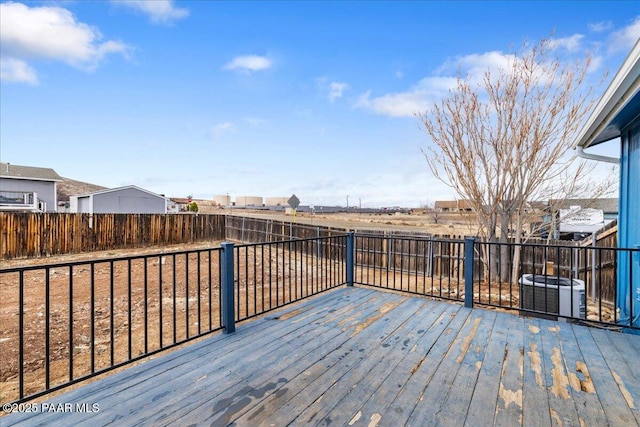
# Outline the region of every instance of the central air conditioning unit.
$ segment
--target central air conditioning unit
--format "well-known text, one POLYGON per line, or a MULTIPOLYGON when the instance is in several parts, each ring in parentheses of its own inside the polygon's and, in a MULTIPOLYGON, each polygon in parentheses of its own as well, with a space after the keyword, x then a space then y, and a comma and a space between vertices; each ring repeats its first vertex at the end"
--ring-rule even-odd
POLYGON ((571 279, 554 276, 529 274, 523 276, 519 279, 520 291, 520 308, 524 310, 531 310, 537 312, 535 313, 521 311, 521 314, 534 316, 557 320, 559 316, 586 319, 586 298, 584 281, 576 279, 571 279))

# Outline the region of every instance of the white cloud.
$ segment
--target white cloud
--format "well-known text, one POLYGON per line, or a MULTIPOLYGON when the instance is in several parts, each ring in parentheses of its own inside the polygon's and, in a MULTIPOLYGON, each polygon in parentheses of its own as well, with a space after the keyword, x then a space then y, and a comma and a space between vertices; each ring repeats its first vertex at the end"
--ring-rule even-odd
POLYGON ((553 49, 565 49, 571 52, 577 51, 581 46, 581 42, 584 38, 584 35, 580 34, 575 34, 569 37, 559 38, 551 38, 549 41, 549 46, 553 49))
POLYGON ((376 114, 394 117, 413 117, 414 114, 422 112, 429 108, 432 103, 446 94, 449 89, 455 87, 456 83, 456 77, 428 77, 423 79, 408 91, 404 92, 391 93, 377 97, 371 99, 371 90, 360 96, 354 107, 366 109, 370 110, 376 114))
POLYGON ((257 117, 245 117, 244 120, 247 123, 252 126, 259 126, 264 125, 268 123, 268 120, 263 118, 257 117))
POLYGON ((2 59, 9 78, 16 80, 16 76, 22 75, 22 81, 29 83, 36 79, 35 72, 28 62, 33 60, 44 59, 60 61, 88 71, 94 70, 107 55, 117 53, 127 56, 130 48, 122 42, 109 40, 102 42, 103 37, 96 28, 77 21, 71 12, 66 9, 58 7, 31 7, 18 3, 2 3, 0 7, 0 37, 2 41, 2 59))
POLYGON ((237 71, 248 74, 254 71, 266 70, 272 66, 272 60, 264 56, 252 55, 246 55, 244 56, 239 56, 235 57, 229 62, 223 66, 223 70, 228 70, 237 71))
POLYGON ((603 22, 590 23, 588 26, 589 31, 596 33, 600 33, 611 29, 613 25, 611 21, 601 21, 603 22))
POLYGON ((485 53, 460 56, 448 60, 435 71, 433 76, 425 77, 408 90, 404 92, 389 93, 378 97, 371 98, 371 91, 364 93, 356 102, 355 107, 367 109, 377 114, 393 117, 412 117, 417 113, 423 112, 436 102, 446 96, 449 90, 456 87, 458 75, 466 76, 470 83, 477 84, 482 80, 487 70, 494 73, 502 69, 508 69, 510 62, 514 60, 514 56, 497 51, 490 51, 485 53))
POLYGON ((236 128, 234 124, 230 122, 225 122, 217 125, 213 127, 212 131, 212 135, 215 137, 219 137, 224 134, 233 132, 237 129, 236 128))
MULTIPOLYGON (((428 109, 435 103, 444 98, 450 90, 456 87, 458 75, 462 77, 468 82, 473 85, 481 84, 488 71, 494 77, 503 72, 509 72, 512 68, 514 61, 520 61, 520 59, 511 54, 504 53, 499 51, 492 51, 483 53, 455 57, 448 60, 435 70, 432 76, 425 77, 406 91, 390 93, 375 97, 371 96, 371 91, 362 94, 353 107, 367 109, 377 114, 393 117, 411 117, 428 109)), ((551 47, 555 49, 562 48, 569 51, 579 50, 583 35, 574 35, 566 38, 553 39, 551 47)), ((543 65, 539 77, 541 82, 546 81, 543 65)), ((602 59, 598 57, 590 69, 594 69, 601 63, 602 59)))
POLYGON ((12 58, 4 58, 0 57, 0 80, 9 83, 26 83, 32 85, 36 85, 38 81, 35 71, 24 61, 12 58))
POLYGON ((591 57, 591 61, 587 70, 588 73, 593 73, 597 71, 602 69, 604 64, 605 64, 605 58, 601 55, 594 55, 591 57))
POLYGON ((629 51, 640 38, 640 16, 637 16, 633 22, 629 25, 613 33, 612 33, 609 45, 610 52, 629 51))
POLYGON ((436 70, 436 75, 447 75, 451 76, 456 75, 459 71, 462 75, 466 75, 472 82, 480 82, 486 71, 495 72, 502 69, 508 69, 510 62, 514 59, 513 55, 506 54, 499 51, 491 51, 479 54, 471 54, 463 56, 459 56, 448 60, 436 70))
POLYGON ((429 107, 429 103, 428 94, 419 91, 395 93, 387 94, 379 97, 371 98, 371 91, 362 94, 355 105, 356 108, 365 108, 379 115, 383 115, 393 117, 402 117, 411 116, 424 110, 429 107))
POLYGON ((170 24, 178 20, 185 18, 189 15, 189 10, 184 8, 176 7, 173 0, 116 0, 118 1, 111 0, 115 4, 122 5, 134 10, 142 12, 148 16, 152 23, 159 24, 170 24))
POLYGON ((349 89, 349 85, 347 83, 341 82, 331 82, 328 86, 329 93, 328 96, 330 102, 332 102, 336 99, 342 97, 343 94, 345 90, 349 89))

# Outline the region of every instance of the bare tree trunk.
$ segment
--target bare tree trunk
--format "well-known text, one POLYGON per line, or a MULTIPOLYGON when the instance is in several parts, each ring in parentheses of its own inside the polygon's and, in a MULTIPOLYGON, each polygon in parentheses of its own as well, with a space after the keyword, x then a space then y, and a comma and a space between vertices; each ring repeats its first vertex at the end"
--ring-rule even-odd
POLYGON ((500 235, 500 257, 499 261, 500 273, 500 282, 509 282, 510 280, 509 274, 511 269, 510 258, 511 249, 509 243, 509 233, 510 217, 509 210, 503 210, 501 214, 500 235))

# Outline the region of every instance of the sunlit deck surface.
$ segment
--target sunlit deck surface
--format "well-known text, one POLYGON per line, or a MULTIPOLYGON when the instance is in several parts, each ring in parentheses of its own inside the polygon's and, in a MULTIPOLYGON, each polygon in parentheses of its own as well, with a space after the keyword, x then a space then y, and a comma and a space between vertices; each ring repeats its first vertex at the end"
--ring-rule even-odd
POLYGON ((289 425, 420 426, 551 425, 574 426, 634 426, 640 424, 640 337, 540 319, 523 318, 516 315, 368 289, 343 287, 288 307, 258 319, 239 324, 235 334, 219 334, 47 400, 48 406, 59 403, 99 404, 99 412, 81 413, 13 414, 0 419, 1 425, 141 425, 282 426, 289 425))

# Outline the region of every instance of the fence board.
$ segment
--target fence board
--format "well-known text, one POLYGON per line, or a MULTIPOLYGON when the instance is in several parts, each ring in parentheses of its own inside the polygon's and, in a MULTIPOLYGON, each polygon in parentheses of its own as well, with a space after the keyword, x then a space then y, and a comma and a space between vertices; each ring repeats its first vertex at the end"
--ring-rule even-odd
POLYGON ((173 244, 212 240, 223 240, 225 236, 225 215, 181 214, 97 214, 0 212, 0 258, 5 259, 42 257, 61 254, 173 244))

